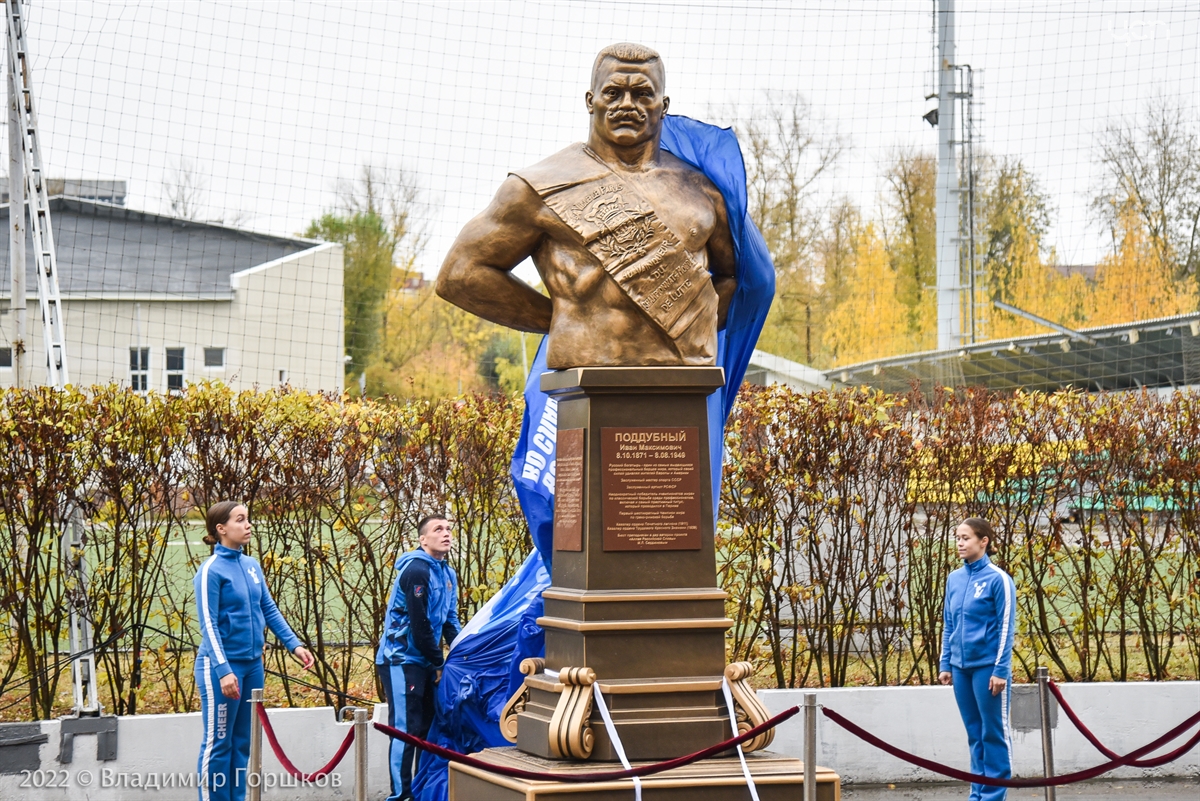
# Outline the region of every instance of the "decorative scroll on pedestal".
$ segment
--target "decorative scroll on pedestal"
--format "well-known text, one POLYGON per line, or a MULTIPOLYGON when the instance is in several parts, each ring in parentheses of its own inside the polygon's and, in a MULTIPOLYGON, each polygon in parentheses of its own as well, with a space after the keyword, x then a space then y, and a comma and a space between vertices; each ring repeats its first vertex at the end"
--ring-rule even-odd
POLYGON ((559 673, 559 683, 565 686, 549 723, 549 744, 552 757, 568 759, 587 759, 592 753, 594 737, 589 723, 593 701, 592 686, 596 679, 594 671, 586 667, 575 668, 563 667, 559 673))
MULTIPOLYGON (((529 697, 529 687, 523 683, 519 690, 513 694, 503 707, 500 717, 500 730, 502 734, 509 742, 517 743, 518 715, 524 710, 529 697)), ((520 663, 519 670, 523 675, 528 676, 540 674, 544 669, 545 663, 543 658, 526 658, 520 663)))
MULTIPOLYGON (((739 662, 728 665, 725 669, 724 674, 729 683, 736 713, 737 727, 736 736, 744 733, 768 720, 770 716, 748 681, 753 669, 750 662, 739 662)), ((765 748, 772 742, 775 730, 771 728, 741 745, 745 753, 765 748)))

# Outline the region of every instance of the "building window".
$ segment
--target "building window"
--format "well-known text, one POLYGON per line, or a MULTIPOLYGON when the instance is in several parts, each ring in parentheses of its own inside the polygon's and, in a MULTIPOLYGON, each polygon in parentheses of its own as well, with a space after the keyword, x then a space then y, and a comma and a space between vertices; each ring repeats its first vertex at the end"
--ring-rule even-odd
POLYGON ((279 384, 284 386, 288 385, 289 381, 289 374, 288 370, 284 369, 280 369, 278 372, 279 384))
POLYGON ((0 369, 11 369, 13 366, 13 352, 11 347, 0 347, 0 369))
POLYGON ((165 368, 168 392, 182 392, 184 388, 185 358, 185 348, 165 348, 165 368))
POLYGON ((132 389, 137 392, 146 392, 149 388, 149 375, 150 347, 130 347, 130 384, 132 389))
POLYGON ((204 368, 223 368, 225 365, 225 349, 217 347, 206 347, 204 350, 204 368))

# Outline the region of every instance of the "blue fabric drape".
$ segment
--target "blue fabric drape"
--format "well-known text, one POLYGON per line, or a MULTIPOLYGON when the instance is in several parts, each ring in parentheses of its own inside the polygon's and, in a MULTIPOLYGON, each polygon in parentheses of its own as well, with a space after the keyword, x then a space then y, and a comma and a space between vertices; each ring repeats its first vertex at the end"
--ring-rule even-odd
MULTIPOLYGON (((557 403, 540 391, 540 375, 546 371, 544 339, 531 366, 524 394, 526 407, 511 470, 516 493, 527 520, 535 549, 517 574, 456 638, 447 659, 437 697, 438 709, 429 740, 464 753, 508 744, 498 732, 501 707, 523 679, 517 668, 522 659, 544 654, 544 633, 535 621, 542 613, 541 591, 548 586, 552 550, 554 436, 557 418, 557 403)), ((733 130, 720 128, 674 114, 665 118, 661 147, 703 172, 724 197, 737 263, 737 286, 718 345, 718 365, 724 368, 726 384, 709 398, 708 410, 714 506, 719 502, 725 424, 774 297, 775 273, 764 239, 748 215, 745 165, 733 130)), ((447 797, 447 762, 424 754, 413 788, 418 801, 445 801, 447 797)))

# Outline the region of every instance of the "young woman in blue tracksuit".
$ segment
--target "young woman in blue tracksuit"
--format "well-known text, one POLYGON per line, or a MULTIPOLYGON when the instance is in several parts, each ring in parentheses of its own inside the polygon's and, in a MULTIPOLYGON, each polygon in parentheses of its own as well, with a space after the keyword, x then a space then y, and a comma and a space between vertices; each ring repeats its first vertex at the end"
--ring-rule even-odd
MULTIPOLYGON (((971 773, 999 778, 1011 778, 1011 738, 1009 724, 1012 649, 1014 640, 1016 591, 1012 578, 989 560, 988 552, 995 535, 990 523, 980 518, 969 518, 956 528, 957 551, 966 564, 948 575, 944 604, 944 626, 939 680, 943 685, 953 683, 956 700, 968 735, 971 773)), ((1006 797, 1006 788, 971 784, 970 801, 1003 801, 1006 797)))
MULTIPOLYGON (((376 670, 388 704, 388 724, 421 738, 427 736, 434 717, 437 674, 444 663, 441 641, 452 643, 459 632, 457 576, 446 558, 452 547, 452 524, 442 516, 427 516, 418 523, 418 548, 401 555, 395 564, 395 577, 388 601, 383 632, 376 656, 376 670)), ((391 792, 387 801, 412 799, 412 780, 419 751, 393 738, 389 750, 391 792)))
POLYGON ((248 761, 250 740, 251 690, 263 688, 262 652, 264 645, 264 628, 268 626, 307 670, 315 660, 283 618, 268 591, 258 562, 241 551, 250 542, 252 529, 246 507, 230 500, 213 505, 207 512, 205 543, 214 546, 213 554, 203 562, 194 580, 201 640, 194 671, 201 698, 201 715, 204 731, 198 762, 201 801, 241 801, 246 795, 245 769, 248 761))

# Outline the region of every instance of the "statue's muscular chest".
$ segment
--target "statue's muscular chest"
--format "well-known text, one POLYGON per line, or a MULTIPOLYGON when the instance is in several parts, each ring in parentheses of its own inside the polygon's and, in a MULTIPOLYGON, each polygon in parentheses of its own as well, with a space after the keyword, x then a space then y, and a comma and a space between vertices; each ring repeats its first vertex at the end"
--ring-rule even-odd
POLYGON ((575 144, 533 166, 514 173, 534 190, 540 201, 534 214, 544 235, 532 256, 553 297, 565 301, 594 300, 595 292, 605 293, 616 306, 623 306, 622 294, 644 307, 656 302, 669 303, 679 281, 692 287, 707 277, 708 255, 706 248, 718 222, 715 191, 702 174, 667 152, 649 169, 629 170, 603 161, 583 144, 575 144))
POLYGON ((684 248, 695 254, 703 251, 714 230, 716 216, 712 200, 699 184, 695 176, 684 170, 666 168, 638 174, 618 174, 623 180, 652 206, 656 215, 679 239, 684 248))

